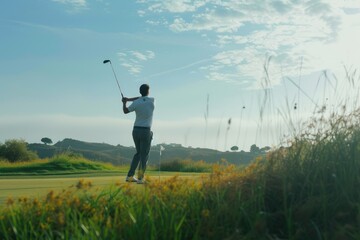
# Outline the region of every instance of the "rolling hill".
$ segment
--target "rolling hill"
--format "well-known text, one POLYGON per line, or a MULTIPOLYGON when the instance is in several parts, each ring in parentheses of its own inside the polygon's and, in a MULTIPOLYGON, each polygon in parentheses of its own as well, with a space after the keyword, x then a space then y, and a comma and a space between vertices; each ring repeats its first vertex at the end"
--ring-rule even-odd
MULTIPOLYGON (((114 146, 106 143, 96 143, 86 142, 67 138, 61 141, 60 141, 53 145, 49 145, 34 143, 28 144, 28 149, 37 152, 40 158, 48 158, 60 153, 68 151, 79 154, 90 160, 95 160, 105 162, 110 162, 115 165, 129 164, 135 151, 135 147, 129 147, 118 145, 114 146)), ((149 159, 149 164, 153 165, 157 164, 160 158, 160 145, 166 149, 162 152, 161 161, 170 161, 176 159, 190 159, 195 161, 199 160, 203 160, 208 163, 214 163, 224 159, 231 163, 239 165, 243 164, 247 164, 257 156, 263 154, 263 152, 223 152, 211 149, 203 148, 198 148, 184 147, 179 144, 158 144, 151 147, 149 159)))

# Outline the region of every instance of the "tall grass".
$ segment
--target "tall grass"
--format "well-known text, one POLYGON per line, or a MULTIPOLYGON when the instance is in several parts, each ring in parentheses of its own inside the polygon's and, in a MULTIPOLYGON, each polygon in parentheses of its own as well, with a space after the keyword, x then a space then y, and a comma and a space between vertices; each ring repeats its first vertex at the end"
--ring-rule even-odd
POLYGON ((280 149, 270 154, 263 165, 263 180, 266 185, 265 190, 265 211, 270 214, 281 213, 286 229, 284 236, 295 239, 356 239, 360 237, 358 228, 360 221, 359 203, 360 199, 360 129, 359 125, 360 109, 348 114, 343 113, 339 115, 333 114, 327 120, 321 115, 309 122, 307 130, 288 143, 290 147, 280 149), (283 209, 279 208, 279 202, 283 209))
POLYGON ((243 170, 238 170, 232 165, 214 165, 211 174, 205 175, 199 180, 174 177, 166 181, 158 181, 150 179, 150 183, 144 186, 138 186, 129 184, 113 187, 99 194, 95 194, 88 190, 93 184, 79 183, 77 190, 70 190, 57 194, 51 192, 42 199, 19 199, 16 203, 9 198, 7 207, 0 212, 0 239, 11 239, 35 238, 40 239, 56 238, 91 239, 315 239, 360 239, 360 124, 360 109, 349 114, 333 115, 328 121, 321 116, 309 122, 307 130, 290 140, 287 147, 280 148, 271 152, 265 157, 259 158, 243 170))

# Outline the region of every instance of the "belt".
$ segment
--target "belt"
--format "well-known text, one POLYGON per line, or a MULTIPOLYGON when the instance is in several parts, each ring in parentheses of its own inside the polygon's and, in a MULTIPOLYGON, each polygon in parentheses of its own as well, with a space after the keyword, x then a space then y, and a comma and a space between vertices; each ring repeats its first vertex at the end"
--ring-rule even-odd
POLYGON ((134 126, 134 129, 145 129, 150 130, 150 127, 136 126, 134 126))

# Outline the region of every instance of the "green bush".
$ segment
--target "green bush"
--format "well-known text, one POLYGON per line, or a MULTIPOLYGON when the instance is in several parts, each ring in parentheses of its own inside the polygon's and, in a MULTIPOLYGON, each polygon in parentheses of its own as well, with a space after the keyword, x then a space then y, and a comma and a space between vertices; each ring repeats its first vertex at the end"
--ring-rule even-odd
POLYGON ((8 160, 0 156, 0 164, 3 163, 8 163, 8 160))
POLYGON ((3 158, 7 159, 10 162, 27 161, 38 158, 38 157, 36 153, 28 150, 27 147, 27 143, 23 140, 19 140, 13 139, 11 140, 7 140, 6 139, 5 144, 0 144, 0 159, 3 158))
POLYGON ((207 172, 211 171, 212 164, 208 164, 204 161, 203 160, 199 161, 195 161, 188 159, 184 160, 178 159, 177 158, 172 160, 164 162, 160 164, 160 169, 163 171, 183 172, 207 172))

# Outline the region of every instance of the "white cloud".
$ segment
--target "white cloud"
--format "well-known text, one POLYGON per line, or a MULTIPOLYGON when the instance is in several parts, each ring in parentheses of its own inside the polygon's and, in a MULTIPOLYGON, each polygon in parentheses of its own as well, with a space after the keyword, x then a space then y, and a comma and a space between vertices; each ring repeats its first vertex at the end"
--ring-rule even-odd
POLYGON ((220 80, 235 83, 252 82, 257 87, 264 76, 263 66, 267 58, 271 56, 270 71, 274 84, 280 83, 283 76, 295 76, 299 74, 299 70, 301 66, 303 75, 324 70, 342 67, 342 63, 353 64, 360 62, 359 55, 354 53, 354 49, 358 48, 357 44, 360 34, 360 2, 356 0, 341 1, 335 0, 300 0, 296 1, 284 0, 275 1, 271 0, 237 0, 221 1, 217 0, 197 1, 191 8, 188 1, 178 1, 176 5, 173 1, 142 1, 143 4, 147 4, 147 11, 159 13, 178 13, 168 16, 168 28, 176 33, 195 31, 201 35, 205 34, 210 41, 222 50, 213 57, 214 62, 208 66, 202 68, 210 80, 220 80))
POLYGON ((215 31, 220 33, 223 32, 236 32, 243 25, 242 21, 231 16, 223 15, 213 12, 199 15, 195 18, 193 22, 187 23, 184 19, 180 18, 176 18, 172 24, 169 25, 170 29, 176 32, 191 31, 215 31))
POLYGON ((155 55, 154 52, 150 51, 145 51, 147 52, 142 53, 138 51, 131 51, 130 53, 137 59, 141 61, 148 61, 146 60, 154 58, 155 55))
POLYGON ((68 11, 72 12, 76 12, 87 8, 87 0, 51 0, 51 1, 71 6, 71 10, 68 11))
POLYGON ((137 12, 140 17, 144 17, 146 13, 145 11, 141 10, 140 10, 137 12))
POLYGON ((121 63, 121 66, 125 67, 129 72, 129 73, 133 75, 137 75, 140 74, 143 68, 143 63, 147 62, 149 60, 154 58, 156 54, 152 51, 147 50, 142 52, 138 51, 130 51, 120 52, 117 54, 121 63))
POLYGON ((153 1, 141 1, 144 2, 148 2, 150 3, 148 9, 149 11, 156 12, 168 12, 175 13, 192 12, 196 11, 199 8, 205 5, 207 1, 205 0, 194 0, 196 1, 190 0, 168 0, 164 1, 160 0, 157 0, 153 1))
POLYGON ((140 73, 142 69, 143 68, 139 65, 134 64, 122 63, 121 66, 122 66, 128 70, 132 75, 136 75, 140 73))

